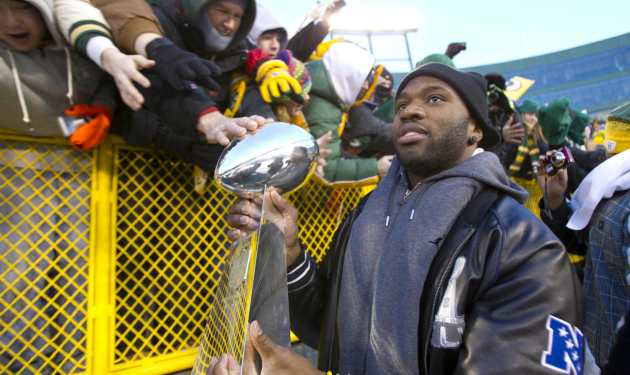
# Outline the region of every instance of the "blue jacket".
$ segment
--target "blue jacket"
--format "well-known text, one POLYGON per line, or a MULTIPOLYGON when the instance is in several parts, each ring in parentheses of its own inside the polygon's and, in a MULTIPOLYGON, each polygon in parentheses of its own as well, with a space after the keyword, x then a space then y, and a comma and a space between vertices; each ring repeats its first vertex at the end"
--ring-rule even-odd
POLYGON ((566 228, 571 212, 567 204, 553 211, 551 219, 541 211, 543 221, 559 236, 568 248, 587 247, 584 275, 585 319, 584 325, 587 341, 599 367, 604 367, 608 360, 618 322, 630 308, 630 286, 628 276, 630 272, 630 190, 616 193, 612 198, 601 202, 593 214, 589 226, 581 232, 574 232, 566 228))
POLYGON ((630 308, 630 286, 626 277, 630 274, 630 191, 616 193, 612 198, 600 203, 591 220, 589 231, 589 236, 584 278, 585 300, 585 333, 596 360, 601 367, 607 363, 615 334, 617 324, 630 308))

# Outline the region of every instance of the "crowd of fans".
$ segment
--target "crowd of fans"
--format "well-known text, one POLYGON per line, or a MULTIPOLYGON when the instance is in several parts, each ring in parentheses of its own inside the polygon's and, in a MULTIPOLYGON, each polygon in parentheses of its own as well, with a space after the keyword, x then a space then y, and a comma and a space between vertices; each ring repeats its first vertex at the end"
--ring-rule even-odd
MULTIPOLYGON (((318 174, 330 182, 384 178, 391 166, 394 153, 392 126, 396 113, 393 76, 366 50, 344 39, 325 40, 330 30, 330 17, 344 8, 344 0, 333 0, 293 36, 262 4, 247 0, 0 0, 0 70, 2 87, 0 129, 33 136, 65 136, 73 146, 85 151, 97 147, 110 131, 120 135, 130 144, 154 147, 212 173, 220 153, 230 141, 247 135, 274 119, 309 129, 324 151, 318 174)), ((629 327, 623 328, 623 317, 630 309, 630 102, 612 111, 607 119, 591 118, 564 98, 548 103, 523 102, 518 106, 505 95, 506 79, 497 73, 485 77, 489 118, 501 139, 486 150, 496 154, 509 177, 530 193, 525 205, 561 239, 584 286, 584 332, 594 363, 606 374, 620 374, 628 371, 629 327)), ((455 69, 453 58, 467 47, 462 43, 452 43, 445 52, 429 55, 416 65, 443 64, 455 69)))

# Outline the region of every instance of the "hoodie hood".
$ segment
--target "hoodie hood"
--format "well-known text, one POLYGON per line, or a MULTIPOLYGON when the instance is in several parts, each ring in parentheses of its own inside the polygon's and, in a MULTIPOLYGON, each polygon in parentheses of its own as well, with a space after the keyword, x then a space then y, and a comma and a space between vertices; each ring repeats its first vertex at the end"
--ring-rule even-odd
MULTIPOLYGON (((425 180, 423 183, 432 182, 454 177, 465 177, 473 179, 487 186, 512 197, 522 204, 527 200, 528 194, 524 189, 510 179, 506 173, 498 158, 494 153, 479 150, 471 157, 457 166, 437 174, 425 180)), ((400 165, 401 170, 405 169, 400 165)))
POLYGON ((342 105, 349 106, 355 103, 365 81, 368 77, 375 63, 375 58, 367 51, 354 43, 346 42, 334 43, 323 57, 322 61, 324 65, 337 96, 340 100, 342 105))
POLYGON ((65 40, 63 36, 57 27, 54 16, 54 9, 53 0, 24 0, 25 2, 30 4, 37 8, 45 22, 47 28, 53 39, 55 43, 56 47, 62 47, 66 45, 65 40))
MULTIPOLYGON (((155 0, 152 2, 166 10, 173 4, 181 13, 182 19, 178 20, 183 24, 177 26, 189 27, 189 25, 196 25, 201 13, 206 11, 208 6, 222 0, 155 0)), ((232 40, 225 50, 228 51, 245 40, 253 25, 256 18, 256 4, 255 0, 245 0, 247 7, 244 13, 239 27, 232 40)), ((203 51, 203 32, 192 26, 196 33, 186 33, 187 37, 192 39, 192 45, 196 51, 203 51)), ((190 40, 185 42, 189 44, 190 40)))
POLYGON ((256 7, 256 18, 252 28, 247 37, 248 42, 255 45, 259 36, 268 31, 276 30, 280 32, 281 36, 281 49, 285 49, 288 39, 288 33, 286 29, 275 17, 271 12, 261 4, 257 2, 256 7))

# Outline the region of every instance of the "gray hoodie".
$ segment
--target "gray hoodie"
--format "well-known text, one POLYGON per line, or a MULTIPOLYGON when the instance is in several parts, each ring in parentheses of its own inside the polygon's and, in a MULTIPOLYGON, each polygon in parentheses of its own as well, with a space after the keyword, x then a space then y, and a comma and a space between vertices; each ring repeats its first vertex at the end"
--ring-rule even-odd
POLYGON ((0 41, 0 89, 3 93, 0 97, 0 129, 7 129, 14 132, 37 136, 63 136, 57 124, 57 117, 63 115, 64 110, 73 104, 99 104, 114 109, 115 97, 115 88, 109 77, 96 65, 70 48, 66 43, 56 23, 53 13, 53 0, 27 0, 38 9, 53 39, 51 43, 45 47, 28 52, 19 52, 13 51, 0 41))
POLYGON ((432 261, 440 245, 463 208, 485 186, 489 186, 524 203, 527 193, 508 178, 496 155, 489 152, 480 152, 457 166, 429 178, 409 192, 404 170, 396 159, 393 163, 390 172, 373 193, 353 225, 345 257, 338 314, 340 345, 340 369, 342 374, 418 374, 418 346, 419 303, 425 279, 432 261))

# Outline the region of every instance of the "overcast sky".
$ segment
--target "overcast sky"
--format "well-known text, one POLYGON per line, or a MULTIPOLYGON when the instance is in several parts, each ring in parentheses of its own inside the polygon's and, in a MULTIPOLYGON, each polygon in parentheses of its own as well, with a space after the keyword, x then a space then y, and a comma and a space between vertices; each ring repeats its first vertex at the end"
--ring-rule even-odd
MULTIPOLYGON (((479 0, 346 0, 347 4, 333 26, 347 28, 418 28, 417 32, 410 35, 412 58, 414 62, 431 53, 443 52, 448 43, 454 41, 466 41, 468 49, 456 57, 455 61, 458 67, 466 67, 506 61, 552 52, 573 47, 630 32, 630 0, 479 0)), ((286 25, 290 32, 296 30, 304 18, 317 4, 317 0, 262 0, 262 4, 268 8, 286 25)), ((391 58, 406 57, 403 38, 382 37, 374 39, 374 53, 379 58, 391 58)), ((385 63, 391 70, 402 71, 408 68, 408 63, 385 63)), ((366 44, 366 40, 356 39, 359 44, 366 44)), ((323 5, 329 0, 322 0, 323 5)))

